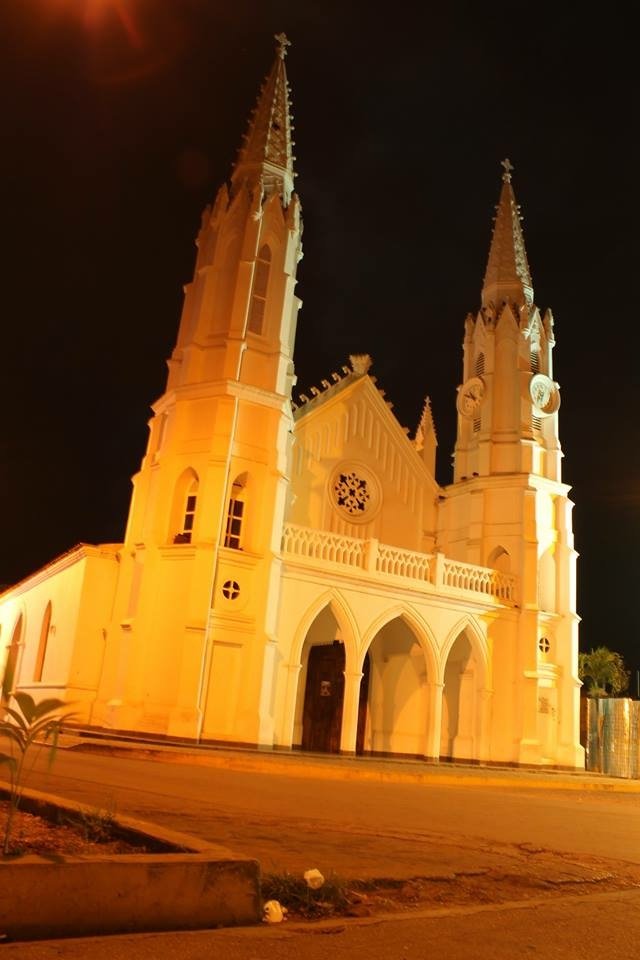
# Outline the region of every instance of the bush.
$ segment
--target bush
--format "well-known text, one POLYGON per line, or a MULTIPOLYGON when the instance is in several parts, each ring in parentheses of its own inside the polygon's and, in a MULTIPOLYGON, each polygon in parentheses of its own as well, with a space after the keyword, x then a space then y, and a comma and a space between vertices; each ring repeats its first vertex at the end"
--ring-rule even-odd
POLYGON ((26 761, 33 754, 35 760, 36 750, 46 746, 48 751, 48 766, 52 766, 57 750, 59 735, 64 721, 70 718, 72 713, 60 714, 60 710, 67 706, 65 702, 56 698, 49 698, 36 703, 30 695, 24 692, 18 692, 10 695, 17 706, 4 705, 5 716, 0 721, 0 735, 9 741, 10 753, 0 753, 0 763, 8 766, 10 778, 10 806, 5 828, 3 843, 3 856, 9 853, 13 822, 23 794, 25 777, 27 772, 26 761))

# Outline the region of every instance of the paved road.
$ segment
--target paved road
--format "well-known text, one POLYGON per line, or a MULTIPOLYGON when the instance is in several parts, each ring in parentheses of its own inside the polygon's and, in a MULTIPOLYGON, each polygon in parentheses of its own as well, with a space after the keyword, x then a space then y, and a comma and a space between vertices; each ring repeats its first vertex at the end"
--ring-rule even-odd
POLYGON ((411 876, 442 862, 442 846, 447 845, 447 855, 468 864, 477 856, 516 854, 523 846, 589 857, 605 857, 640 865, 640 783, 620 780, 465 768, 448 769, 382 762, 343 764, 326 759, 282 761, 271 754, 260 756, 229 753, 189 754, 167 751, 156 754, 164 763, 143 753, 97 754, 62 750, 49 777, 41 773, 30 778, 31 785, 70 798, 194 834, 260 860, 265 870, 300 871, 312 866, 350 876, 411 876))
POLYGON ((38 767, 30 780, 34 787, 87 803, 96 810, 109 809, 187 832, 259 859, 264 872, 299 872, 313 866, 342 877, 402 877, 442 875, 480 869, 490 877, 526 875, 555 888, 539 897, 529 890, 526 899, 505 896, 506 903, 444 903, 404 911, 401 918, 373 916, 339 921, 172 934, 157 934, 2 945, 2 952, 12 960, 165 960, 192 960, 224 954, 226 960, 311 960, 325 956, 392 960, 438 956, 446 960, 513 960, 522 956, 576 960, 593 956, 594 944, 600 944, 608 960, 640 958, 640 887, 640 783, 594 777, 439 767, 391 762, 340 762, 327 758, 280 758, 276 755, 235 752, 91 753, 61 750, 49 777, 38 767), (600 879, 613 875, 624 880, 616 890, 600 879))

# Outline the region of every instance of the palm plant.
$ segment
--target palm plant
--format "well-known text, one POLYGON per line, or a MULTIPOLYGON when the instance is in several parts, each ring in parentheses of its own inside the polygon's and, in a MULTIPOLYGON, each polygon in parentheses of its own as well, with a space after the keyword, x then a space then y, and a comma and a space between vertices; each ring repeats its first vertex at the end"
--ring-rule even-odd
POLYGON ((4 716, 0 721, 0 736, 9 742, 9 753, 0 753, 0 763, 8 766, 10 778, 10 801, 3 842, 3 855, 9 854, 13 821, 24 791, 24 781, 27 771, 26 765, 27 757, 36 752, 31 748, 47 746, 48 755, 48 768, 52 766, 56 754, 60 732, 63 724, 72 714, 68 712, 60 715, 60 710, 67 706, 66 702, 56 698, 46 699, 36 703, 30 694, 23 692, 14 692, 11 696, 17 706, 13 707, 5 703, 3 707, 4 716))
POLYGON ((604 646, 600 646, 587 653, 579 653, 579 677, 585 685, 587 696, 598 697, 614 696, 627 690, 631 672, 626 668, 622 656, 604 646))

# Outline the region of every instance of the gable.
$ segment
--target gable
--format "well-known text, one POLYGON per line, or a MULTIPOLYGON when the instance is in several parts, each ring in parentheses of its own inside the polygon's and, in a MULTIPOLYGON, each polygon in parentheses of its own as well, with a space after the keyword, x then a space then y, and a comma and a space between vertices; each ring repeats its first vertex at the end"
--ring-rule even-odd
POLYGON ((295 426, 290 479, 292 500, 289 517, 292 522, 361 537, 377 536, 386 541, 418 550, 422 547, 423 520, 437 494, 437 485, 404 428, 400 426, 371 377, 363 375, 330 387, 298 412, 295 426))

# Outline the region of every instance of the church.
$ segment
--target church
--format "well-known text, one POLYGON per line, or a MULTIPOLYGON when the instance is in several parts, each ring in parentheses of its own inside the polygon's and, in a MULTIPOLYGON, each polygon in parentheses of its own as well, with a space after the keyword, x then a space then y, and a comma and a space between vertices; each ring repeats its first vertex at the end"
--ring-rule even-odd
POLYGON ((27 691, 37 699, 60 697, 74 707, 78 727, 101 734, 262 749, 581 769, 585 758, 580 744, 576 570, 570 489, 561 479, 560 394, 553 370, 554 324, 551 311, 536 307, 509 160, 504 166, 479 305, 461 323, 461 365, 452 481, 443 487, 435 480, 436 432, 428 398, 413 437, 400 425, 371 371, 368 354, 340 357, 317 386, 297 390, 294 363, 297 318, 296 273, 302 254, 302 204, 294 188, 290 91, 285 64, 288 40, 281 34, 231 175, 202 215, 193 277, 187 287, 164 393, 152 403, 147 448, 134 478, 124 542, 77 545, 0 594, 0 675, 5 703, 13 691, 27 691))

